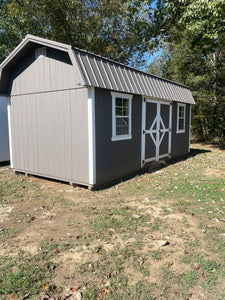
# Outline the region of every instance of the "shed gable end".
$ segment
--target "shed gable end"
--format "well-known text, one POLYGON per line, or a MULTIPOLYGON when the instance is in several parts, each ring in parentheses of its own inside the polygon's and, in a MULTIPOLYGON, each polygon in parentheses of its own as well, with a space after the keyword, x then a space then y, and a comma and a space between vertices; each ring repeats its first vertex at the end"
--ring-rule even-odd
POLYGON ((12 81, 11 92, 11 96, 19 95, 43 92, 55 91, 59 90, 72 89, 78 87, 82 84, 82 78, 79 69, 74 66, 71 61, 69 57, 68 53, 53 49, 47 48, 46 56, 41 55, 35 58, 35 52, 34 50, 29 53, 29 57, 23 58, 13 71, 11 74, 12 81))

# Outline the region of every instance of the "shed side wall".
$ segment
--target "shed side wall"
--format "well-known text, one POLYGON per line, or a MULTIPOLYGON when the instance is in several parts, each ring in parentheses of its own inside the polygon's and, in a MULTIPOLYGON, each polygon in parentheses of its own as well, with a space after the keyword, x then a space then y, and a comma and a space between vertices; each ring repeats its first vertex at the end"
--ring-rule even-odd
POLYGON ((0 96, 0 162, 7 161, 11 160, 10 159, 9 150, 8 124, 7 105, 9 104, 8 97, 4 97, 0 96))
POLYGON ((112 99, 110 91, 102 89, 96 88, 95 93, 95 104, 96 120, 95 124, 96 128, 96 184, 99 185, 119 178, 130 174, 140 170, 141 158, 141 128, 142 106, 142 97, 134 95, 132 101, 132 139, 128 140, 115 141, 111 142, 112 132, 112 99))
POLYGON ((87 119, 87 90, 83 88, 82 89, 18 96, 11 96, 11 103, 12 135, 12 148, 14 160, 14 168, 18 170, 74 182, 88 183, 88 142, 87 119))

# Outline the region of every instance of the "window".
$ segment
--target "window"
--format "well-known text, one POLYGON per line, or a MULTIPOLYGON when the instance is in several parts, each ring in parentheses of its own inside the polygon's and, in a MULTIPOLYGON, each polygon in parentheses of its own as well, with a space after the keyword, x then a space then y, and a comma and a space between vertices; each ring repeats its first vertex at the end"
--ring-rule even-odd
POLYGON ((119 93, 115 93, 111 92, 112 98, 112 141, 121 140, 131 139, 132 138, 131 133, 131 109, 132 95, 121 94, 119 93))
POLYGON ((177 107, 177 133, 184 133, 185 131, 185 115, 186 105, 184 104, 178 104, 177 107))
POLYGON ((36 48, 35 51, 35 57, 36 59, 41 56, 46 56, 47 54, 46 47, 42 47, 40 48, 36 48))

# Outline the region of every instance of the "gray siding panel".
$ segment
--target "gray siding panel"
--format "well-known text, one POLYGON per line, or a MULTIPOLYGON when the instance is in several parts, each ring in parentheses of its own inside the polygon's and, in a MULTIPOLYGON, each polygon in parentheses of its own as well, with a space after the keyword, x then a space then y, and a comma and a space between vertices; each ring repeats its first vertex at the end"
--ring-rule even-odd
POLYGON ((171 154, 171 158, 174 158, 183 156, 187 154, 188 154, 189 146, 189 114, 190 108, 189 110, 190 105, 186 105, 186 109, 185 128, 185 132, 183 133, 176 133, 177 125, 177 103, 173 103, 172 114, 173 115, 172 122, 172 137, 171 154))
POLYGON ((81 75, 79 71, 70 63, 69 57, 67 53, 60 53, 51 49, 47 49, 47 56, 45 57, 43 56, 36 59, 34 57, 34 49, 27 55, 29 56, 21 60, 21 65, 16 68, 13 75, 13 81, 11 91, 11 95, 17 95, 35 93, 50 91, 55 90, 61 90, 74 88, 78 86, 83 80, 81 75))
POLYGON ((11 109, 13 145, 14 167, 15 169, 38 175, 87 184, 89 177, 88 154, 87 110, 87 88, 77 89, 77 90, 43 93, 29 95, 15 96, 11 96, 11 109))
POLYGON ((97 184, 102 184, 110 181, 130 174, 140 170, 141 166, 141 113, 142 99, 138 96, 133 96, 132 103, 132 139, 130 140, 117 141, 111 142, 112 132, 112 98, 109 91, 102 89, 96 89, 95 96, 95 103, 96 119, 95 123, 96 129, 96 170, 97 184))

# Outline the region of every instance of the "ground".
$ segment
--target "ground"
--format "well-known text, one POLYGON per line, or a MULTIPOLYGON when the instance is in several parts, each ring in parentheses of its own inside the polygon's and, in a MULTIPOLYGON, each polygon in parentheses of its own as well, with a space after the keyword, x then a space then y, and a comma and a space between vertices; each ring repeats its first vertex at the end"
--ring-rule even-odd
POLYGON ((96 191, 92 191, 78 186, 74 187, 63 183, 38 178, 31 176, 17 175, 6 165, 0 165, 0 299, 67 299, 125 299, 225 299, 225 151, 216 146, 197 144, 192 144, 190 154, 181 160, 175 161, 156 170, 151 170, 115 185, 96 191))

